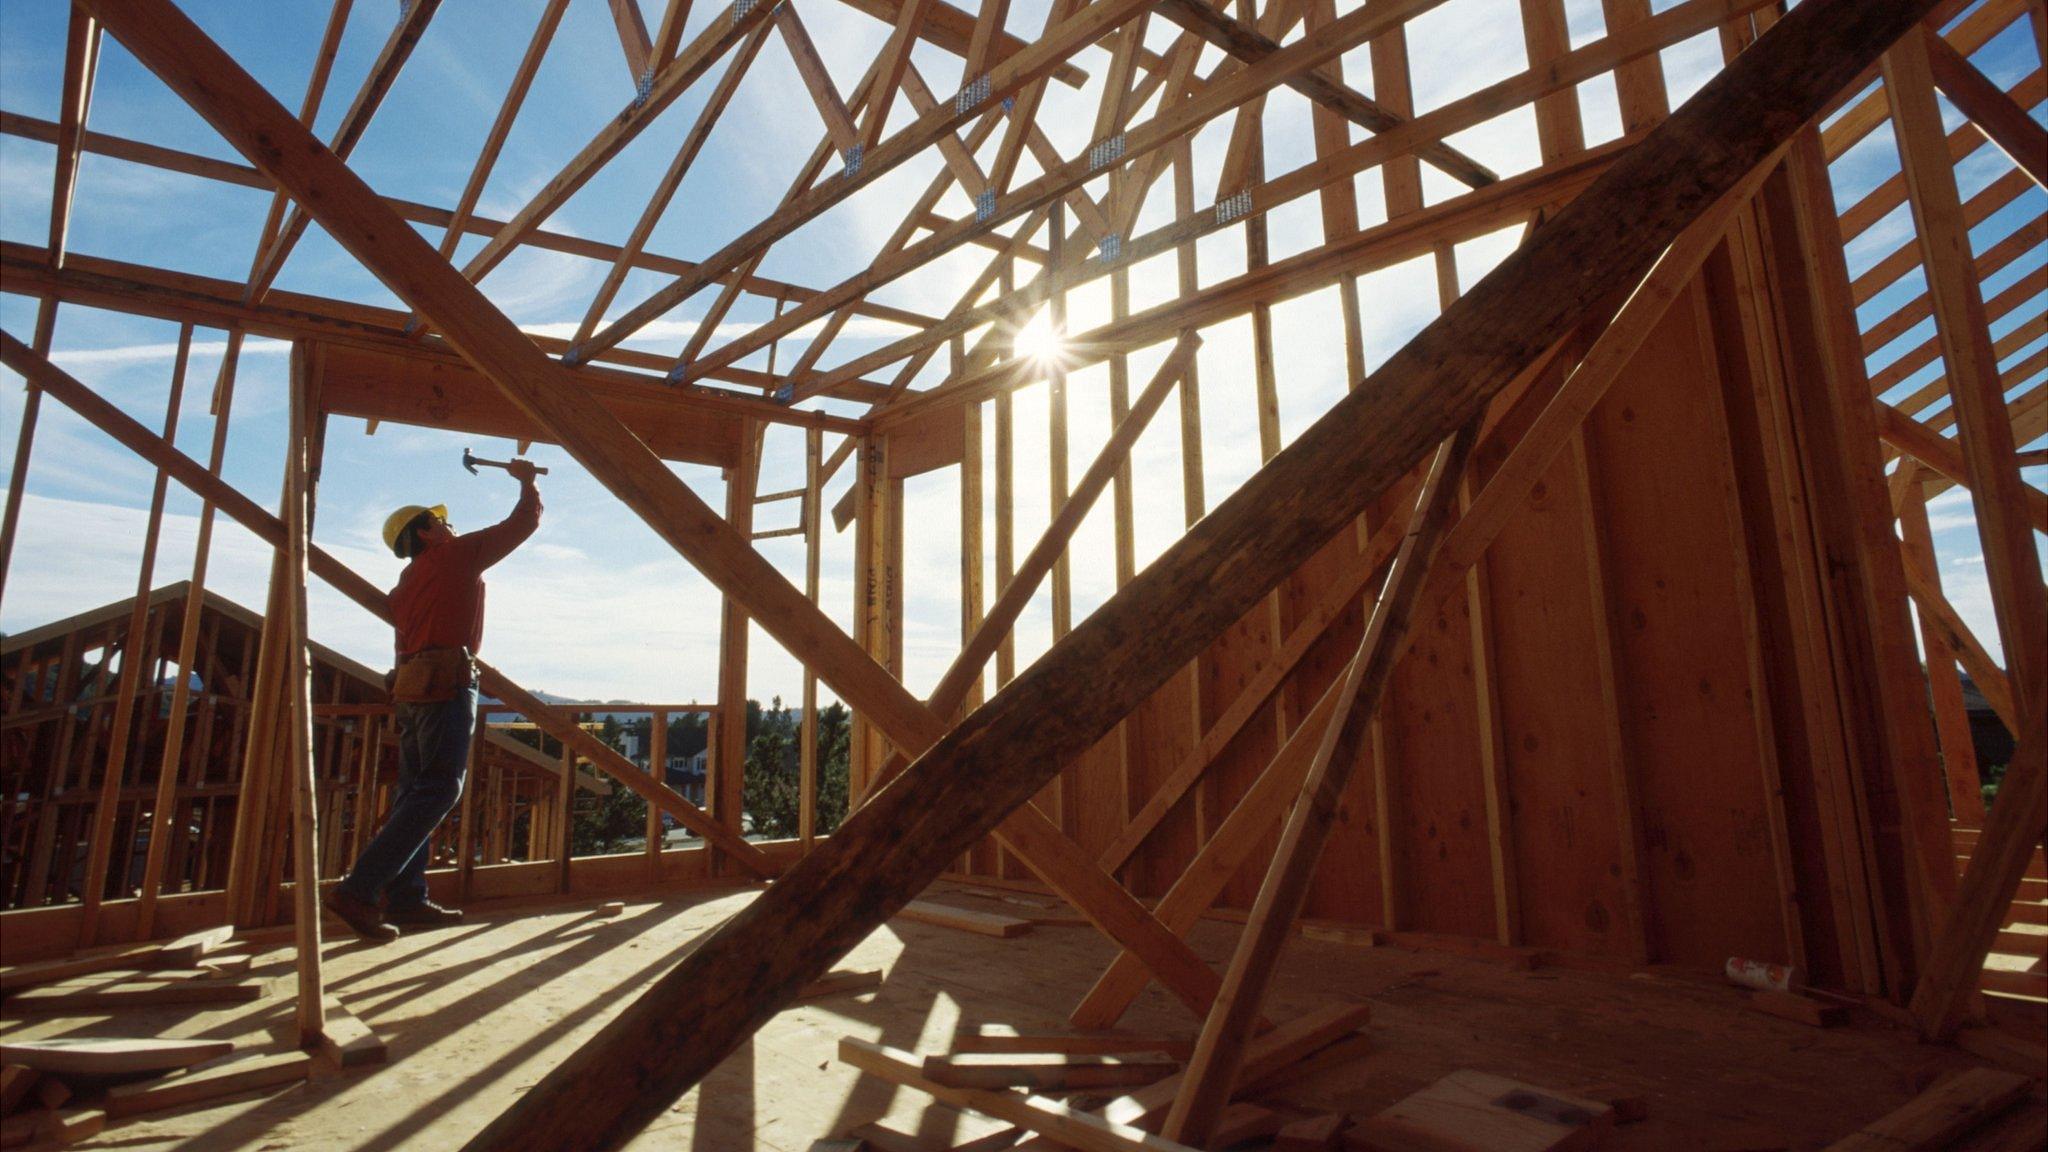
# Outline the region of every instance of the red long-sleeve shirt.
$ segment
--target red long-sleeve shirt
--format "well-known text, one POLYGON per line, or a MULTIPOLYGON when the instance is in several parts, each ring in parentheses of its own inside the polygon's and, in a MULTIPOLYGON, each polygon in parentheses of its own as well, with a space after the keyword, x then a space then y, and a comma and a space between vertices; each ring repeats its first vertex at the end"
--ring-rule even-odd
POLYGON ((389 597, 394 619, 397 654, 402 657, 435 647, 467 647, 473 655, 480 648, 484 618, 485 588, 481 574, 531 536, 539 524, 542 507, 536 487, 524 485, 517 505, 504 521, 429 548, 410 560, 389 597))

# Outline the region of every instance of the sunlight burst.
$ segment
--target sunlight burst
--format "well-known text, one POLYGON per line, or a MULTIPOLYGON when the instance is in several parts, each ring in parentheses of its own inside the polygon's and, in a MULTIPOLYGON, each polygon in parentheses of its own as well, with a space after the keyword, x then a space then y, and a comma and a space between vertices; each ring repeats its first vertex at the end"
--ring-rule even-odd
POLYGON ((1012 342, 1013 355, 1031 359, 1040 363, 1050 363, 1062 355, 1066 347, 1064 333, 1052 325, 1049 310, 1041 310, 1029 323, 1015 333, 1012 342))

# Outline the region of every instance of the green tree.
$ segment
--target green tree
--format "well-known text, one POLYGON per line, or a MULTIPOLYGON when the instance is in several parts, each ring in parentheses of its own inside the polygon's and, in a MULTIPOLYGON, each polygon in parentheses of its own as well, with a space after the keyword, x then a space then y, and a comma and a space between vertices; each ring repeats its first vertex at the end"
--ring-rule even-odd
MULTIPOLYGON (((801 711, 785 708, 778 696, 766 710, 749 701, 749 735, 742 797, 752 833, 769 838, 788 838, 801 834, 801 711)), ((816 832, 823 835, 837 828, 846 815, 848 804, 848 760, 850 749, 850 712, 836 703, 819 710, 815 810, 816 832)))
POLYGON ((843 705, 836 702, 819 710, 817 732, 818 779, 815 806, 816 833, 823 835, 836 830, 847 814, 849 794, 851 715, 843 705))

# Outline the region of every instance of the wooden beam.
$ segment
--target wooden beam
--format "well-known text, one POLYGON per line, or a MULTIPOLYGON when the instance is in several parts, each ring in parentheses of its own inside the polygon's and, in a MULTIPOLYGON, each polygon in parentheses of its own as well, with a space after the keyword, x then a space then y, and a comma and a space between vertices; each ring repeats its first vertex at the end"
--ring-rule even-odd
POLYGON ((1923 27, 1922 40, 1933 83, 2037 185, 2048 185, 2048 134, 2019 103, 1991 81, 1933 29, 1923 27))
MULTIPOLYGON (((1230 17, 1205 0, 1162 0, 1158 13, 1245 63, 1254 63, 1281 50, 1281 45, 1255 27, 1230 17)), ((1317 104, 1372 132, 1386 131, 1406 121, 1349 86, 1316 70, 1287 79, 1285 84, 1317 104)), ((1474 189, 1499 179, 1496 173, 1448 144, 1433 142, 1418 146, 1416 155, 1474 189)))
MULTIPOLYGON (((1884 440, 1898 450, 1959 485, 1970 487, 1973 481, 1959 444, 1892 406, 1881 401, 1876 401, 1878 431, 1884 440)), ((2048 532, 2048 494, 2021 481, 2020 506, 2033 531, 2048 532)))
POLYGON ((1873 5, 1847 0, 1805 0, 1458 301, 1051 651, 943 738, 758 899, 709 935, 470 1143, 472 1149, 617 1147, 721 1062, 758 1025, 1044 785, 1061 763, 1090 746, 1380 495, 1600 301, 1642 278, 1671 239, 1819 111, 1829 97, 1916 22, 1929 3, 1873 5))
POLYGON ((782 4, 775 11, 773 20, 822 119, 828 134, 835 146, 843 152, 858 142, 858 129, 793 4, 782 4))
POLYGON ((1910 548, 1901 556, 1905 586, 1919 612, 1923 627, 1939 644, 1928 651, 1928 659, 1936 659, 1945 651, 1949 659, 1962 663, 2002 724, 2012 733, 2022 731, 2012 687, 2004 669, 1994 662, 1968 626, 1941 592, 1937 573, 1931 566, 1932 556, 1910 548))
POLYGON ((316 806, 317 768, 314 759, 314 734, 306 608, 307 553, 310 545, 314 496, 308 458, 315 417, 310 410, 311 373, 306 345, 295 343, 291 357, 286 435, 286 481, 283 501, 285 538, 282 550, 286 620, 286 719, 290 726, 288 769, 292 785, 291 804, 293 857, 296 987, 295 1025, 300 1048, 317 1046, 324 1032, 318 819, 316 806))
POLYGON ((70 11, 60 96, 60 122, 55 142, 56 150, 48 225, 47 249, 52 268, 62 269, 82 154, 81 144, 90 107, 100 44, 100 27, 85 11, 75 8, 70 11))
POLYGON ((651 84, 654 68, 653 47, 638 0, 609 0, 609 6, 618 34, 630 76, 636 85, 651 84))
MULTIPOLYGON (((84 135, 84 150, 143 165, 246 187, 269 189, 272 183, 253 167, 89 130, 84 135)), ((382 198, 406 220, 456 233, 494 238, 508 226, 502 221, 392 197, 382 198)), ((525 242, 538 248, 605 261, 617 260, 621 247, 540 228, 531 229, 525 242)), ((58 124, 0 109, 0 132, 31 140, 55 141, 58 124)), ((861 314, 915 328, 934 323, 938 318, 877 302, 861 301, 854 309, 861 314)), ((817 293, 814 289, 766 277, 750 276, 744 282, 745 291, 801 301, 817 293)), ((696 267, 695 263, 656 253, 641 252, 631 263, 636 268, 677 275, 696 267)))

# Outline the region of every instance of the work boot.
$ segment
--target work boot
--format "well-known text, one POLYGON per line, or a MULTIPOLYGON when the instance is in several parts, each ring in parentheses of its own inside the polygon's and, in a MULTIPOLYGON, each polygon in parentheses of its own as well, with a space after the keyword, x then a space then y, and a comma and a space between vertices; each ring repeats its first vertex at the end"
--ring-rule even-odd
POLYGON ((415 902, 393 903, 385 913, 385 918, 397 925, 423 927, 447 927, 462 923, 463 914, 460 910, 443 907, 426 898, 415 902))
POLYGON ((352 895, 339 888, 333 888, 326 893, 322 901, 324 909, 343 921, 359 938, 380 943, 396 939, 400 934, 399 929, 387 921, 377 906, 352 895))

